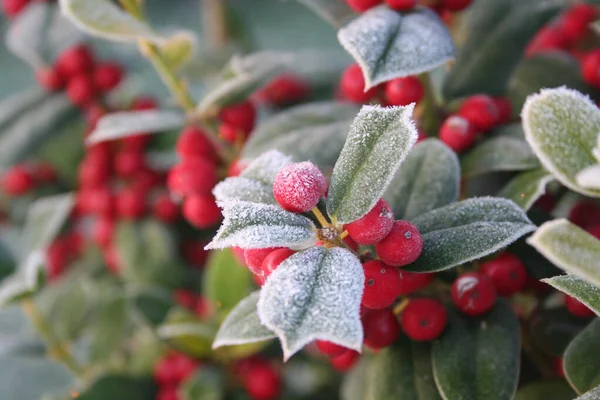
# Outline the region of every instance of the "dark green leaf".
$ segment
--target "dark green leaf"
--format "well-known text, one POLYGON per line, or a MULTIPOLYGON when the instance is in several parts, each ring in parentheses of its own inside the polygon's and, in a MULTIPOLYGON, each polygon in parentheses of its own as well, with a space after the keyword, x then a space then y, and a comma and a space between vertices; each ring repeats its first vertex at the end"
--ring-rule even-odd
POLYGON ((588 321, 571 315, 565 308, 558 308, 554 309, 543 310, 533 315, 530 320, 527 329, 532 342, 536 347, 545 353, 557 357, 562 357, 567 346, 570 342, 585 326, 588 321))
POLYGON ((540 381, 528 384, 518 390, 515 400, 571 400, 576 395, 575 393, 564 380, 556 380, 552 381, 540 381))
POLYGON ((153 398, 156 392, 156 388, 155 384, 151 378, 143 378, 120 375, 105 375, 93 382, 90 387, 83 391, 77 398, 79 400, 136 400, 147 400, 153 398))
POLYGON ((545 194, 547 185, 554 180, 553 176, 545 170, 541 168, 521 173, 511 180, 498 194, 499 197, 503 197, 511 200, 521 207, 523 210, 528 211, 531 207, 541 196, 545 194))
POLYGON ((600 319, 597 318, 579 333, 566 349, 563 360, 563 366, 568 380, 572 387, 580 394, 584 393, 600 385, 600 358, 596 355, 600 354, 600 319))
POLYGON ((158 327, 157 333, 160 338, 166 341, 172 346, 186 353, 199 358, 206 357, 211 354, 211 345, 215 335, 215 328, 199 321, 195 315, 184 313, 178 310, 174 310, 169 313, 165 322, 158 327))
POLYGON ((173 304, 173 300, 169 292, 164 290, 161 288, 148 288, 146 289, 136 290, 130 297, 131 304, 134 308, 146 322, 153 326, 162 323, 173 304))
POLYGON ((519 171, 540 167, 539 161, 524 139, 519 139, 512 137, 500 136, 484 141, 462 158, 461 165, 464 177, 471 177, 492 172, 509 171, 519 171))
POLYGON ((130 332, 130 327, 131 323, 127 299, 121 293, 111 293, 103 302, 100 307, 98 314, 89 326, 91 337, 90 356, 93 361, 98 363, 105 362, 118 350, 123 346, 123 342, 130 332))
POLYGON ((183 383, 179 391, 182 400, 219 400, 223 399, 223 378, 217 369, 212 367, 204 367, 194 375, 183 383))

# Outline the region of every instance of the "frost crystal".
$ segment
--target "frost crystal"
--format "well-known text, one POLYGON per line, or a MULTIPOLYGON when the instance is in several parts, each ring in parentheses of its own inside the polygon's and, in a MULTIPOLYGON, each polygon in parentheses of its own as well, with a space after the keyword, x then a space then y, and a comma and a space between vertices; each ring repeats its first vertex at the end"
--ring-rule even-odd
POLYGON ((307 344, 315 340, 326 340, 359 351, 362 345, 363 333, 360 317, 360 305, 364 283, 364 274, 361 263, 356 256, 349 251, 341 248, 326 249, 322 247, 314 247, 298 253, 285 260, 270 276, 262 288, 258 305, 258 311, 261 322, 278 335, 281 341, 285 361, 307 344))

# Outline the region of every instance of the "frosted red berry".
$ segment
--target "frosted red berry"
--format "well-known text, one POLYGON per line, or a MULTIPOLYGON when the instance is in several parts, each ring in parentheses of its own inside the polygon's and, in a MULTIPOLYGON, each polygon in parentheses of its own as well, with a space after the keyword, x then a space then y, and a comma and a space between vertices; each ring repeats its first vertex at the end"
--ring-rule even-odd
POLYGON ((210 194, 217 182, 217 172, 215 164, 210 160, 203 158, 194 158, 185 160, 172 168, 169 172, 167 179, 167 185, 170 191, 181 196, 185 196, 195 194, 210 194))
POLYGON ((340 80, 340 89, 344 98, 353 102, 360 103, 367 103, 376 96, 376 89, 372 88, 365 92, 365 81, 362 70, 358 64, 352 64, 344 70, 340 80))
POLYGON ((261 274, 261 267, 263 262, 267 256, 271 253, 276 250, 283 249, 280 247, 278 248, 249 249, 244 250, 244 256, 245 264, 250 270, 252 272, 257 275, 261 274))
POLYGON ((463 274, 456 279, 452 285, 451 294, 453 302, 458 309, 464 313, 473 316, 481 315, 488 312, 494 306, 497 295, 494 285, 486 275, 472 272, 463 274))
POLYGON ((600 49, 598 50, 594 50, 588 53, 583 60, 581 65, 582 75, 585 81, 592 86, 600 87, 600 49))
POLYGON ((282 378, 276 369, 268 363, 264 362, 265 363, 258 363, 248 370, 245 376, 242 377, 246 391, 253 400, 273 400, 279 397, 282 385, 282 378))
POLYGON ((302 162, 288 165, 282 168, 278 173, 275 178, 273 186, 273 194, 280 206, 289 211, 299 213, 306 212, 315 207, 327 188, 327 184, 324 176, 317 166, 309 162, 302 162))
POLYGON ((444 306, 439 302, 435 300, 427 298, 416 298, 410 300, 408 304, 401 313, 401 324, 402 328, 408 337, 417 341, 430 341, 439 337, 445 329, 447 322, 447 315, 444 306))
POLYGON ((96 89, 90 76, 86 74, 80 74, 72 77, 69 81, 66 88, 67 96, 74 105, 81 107, 87 106, 89 104, 93 101, 97 94, 96 89))
POLYGON ((452 115, 445 120, 440 128, 439 137, 448 147, 457 152, 461 152, 469 148, 474 144, 477 133, 477 131, 474 126, 464 117, 456 115, 452 115))
POLYGON ((458 114, 469 121, 478 131, 486 132, 495 126, 499 120, 499 111, 494 99, 486 95, 475 95, 466 99, 461 106, 458 114))
POLYGON ((2 188, 8 195, 15 196, 23 195, 32 189, 34 185, 34 180, 32 174, 26 166, 22 165, 15 165, 4 172, 2 176, 2 188))
POLYGON ((505 252, 493 259, 482 263, 480 271, 492 281, 498 294, 505 297, 511 296, 516 293, 524 289, 527 283, 527 272, 524 265, 518 257, 513 254, 505 252))
POLYGON ((196 194, 188 197, 184 200, 182 213, 188 222, 192 225, 200 229, 206 229, 214 226, 218 224, 222 218, 220 209, 216 204, 215 198, 211 195, 200 194, 196 194))
POLYGON ((61 90, 65 85, 65 81, 60 73, 54 68, 41 68, 36 71, 36 78, 41 87, 50 92, 61 90))
POLYGON ((340 356, 346 352, 349 349, 329 341, 317 340, 316 344, 320 352, 331 357, 335 357, 340 356))
POLYGON ((400 271, 395 267, 389 266, 378 260, 374 260, 363 263, 363 268, 365 276, 365 280, 363 296, 361 302, 362 305, 370 309, 382 309, 388 307, 393 304, 398 295, 398 289, 400 278, 400 271))
POLYGON ((364 216, 358 220, 344 226, 351 238, 356 242, 360 244, 367 245, 374 244, 380 241, 388 235, 391 230, 394 223, 393 213, 389 204, 381 198, 370 211, 364 216))
POLYGON ((116 206, 117 214, 120 218, 132 220, 141 218, 146 213, 146 200, 145 193, 128 188, 120 191, 116 197, 116 206))
POLYGON ((461 11, 468 7, 472 2, 474 0, 440 0, 440 3, 441 7, 447 10, 452 11, 461 11))
POLYGON ((397 318, 391 309, 371 310, 362 319, 364 331, 364 344, 373 349, 379 349, 387 347, 394 343, 398 338, 400 334, 400 326, 397 318))
POLYGON ((179 206, 172 200, 168 194, 163 194, 155 199, 153 206, 153 215, 160 221, 169 224, 177 221, 180 215, 179 206))
POLYGON ((382 3, 384 1, 382 0, 345 0, 348 5, 355 11, 359 13, 365 12, 369 9, 374 7, 382 3))
POLYGON ((389 265, 400 267, 407 265, 415 261, 421 253, 423 246, 423 240, 417 228, 408 221, 400 220, 394 222, 392 229, 385 238, 375 245, 375 247, 378 257, 385 263, 389 265))
POLYGON ((72 80, 74 76, 91 73, 95 63, 93 54, 90 48, 85 45, 76 45, 61 53, 55 63, 56 67, 61 75, 67 79, 72 80))
POLYGON ((296 252, 286 248, 282 248, 273 251, 265 257, 261 265, 260 270, 259 276, 263 278, 263 282, 267 279, 274 270, 278 268, 280 264, 296 252))
POLYGON ((219 113, 219 117, 222 122, 242 131, 247 134, 253 129, 256 117, 256 111, 253 104, 248 101, 247 101, 225 107, 219 113))
POLYGON ((350 370, 356 363, 359 359, 360 355, 357 351, 353 350, 348 350, 340 355, 332 358, 329 360, 334 369, 340 372, 345 372, 350 370))
POLYGON ((204 158, 209 159, 214 156, 214 148, 210 141, 208 140, 204 131, 193 126, 189 126, 182 131, 176 143, 176 153, 184 160, 195 158, 204 158))
POLYGON ((98 90, 102 92, 106 92, 110 91, 115 88, 119 85, 123 77, 123 70, 118 64, 110 62, 105 62, 100 64, 94 69, 93 74, 93 81, 95 86, 98 90))
MULTIPOLYGON (((385 100, 388 105, 399 106, 405 106, 414 103, 418 103, 422 100, 424 93, 423 87, 418 77, 414 76, 409 76, 402 78, 397 78, 390 81, 385 84, 385 100)), ((387 0, 388 4, 392 0, 387 0)))
POLYGON ((569 313, 575 316, 582 318, 591 318, 597 315, 583 303, 571 296, 565 295, 565 306, 569 313))
POLYGON ((397 290, 399 295, 406 295, 427 287, 435 278, 435 274, 425 273, 415 273, 407 271, 400 270, 400 278, 397 290))

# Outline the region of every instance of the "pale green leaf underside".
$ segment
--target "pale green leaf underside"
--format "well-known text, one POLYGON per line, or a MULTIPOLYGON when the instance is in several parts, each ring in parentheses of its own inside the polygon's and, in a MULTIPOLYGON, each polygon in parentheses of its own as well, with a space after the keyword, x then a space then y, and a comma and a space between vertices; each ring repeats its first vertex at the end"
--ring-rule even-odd
POLYGON ((502 198, 484 197, 469 199, 440 208, 415 218, 412 222, 419 230, 423 238, 423 250, 419 258, 413 264, 407 265, 404 269, 417 272, 432 272, 439 271, 481 258, 507 246, 522 236, 534 230, 535 226, 529 220, 523 210, 511 201, 502 198))
POLYGON ((594 102, 587 97, 575 91, 562 87, 555 89, 546 89, 528 98, 522 112, 522 120, 527 141, 545 168, 549 171, 563 184, 569 188, 584 195, 600 197, 600 190, 589 189, 581 187, 576 181, 576 175, 585 168, 597 164, 592 151, 596 144, 597 137, 600 130, 600 111, 594 102))
POLYGON ((219 328, 212 346, 213 349, 224 346, 245 344, 263 341, 276 338, 275 334, 263 325, 261 324, 257 309, 257 304, 260 295, 260 291, 255 291, 247 297, 238 303, 238 304, 228 315, 219 328))
POLYGON ((520 359, 520 327, 519 322, 511 308, 503 302, 498 302, 489 314, 481 318, 465 317, 454 312, 450 313, 447 331, 432 346, 432 363, 436 383, 444 399, 479 400, 512 400, 518 386, 520 359))
POLYGON ((564 219, 558 219, 544 224, 526 241, 540 253, 555 265, 570 274, 576 275, 597 286, 600 287, 600 241, 588 233, 564 219))
POLYGON ((382 196, 405 158, 416 141, 417 132, 412 119, 414 104, 406 107, 395 107, 363 106, 352 124, 348 137, 334 168, 329 190, 327 207, 329 214, 343 224, 352 222, 360 218, 370 211, 382 196))
POLYGON ((600 385, 600 357, 597 356, 600 354, 600 318, 593 321, 582 331, 573 340, 566 349, 563 360, 563 366, 567 379, 573 388, 580 394, 585 392, 600 385))
POLYGON ((389 186, 384 196, 391 206, 396 218, 410 220, 422 214, 457 201, 459 193, 460 181, 460 166, 456 154, 439 140, 435 139, 429 139, 416 145, 407 157, 389 186))
POLYGON ((333 0, 299 0, 297 1, 303 4, 308 8, 311 9, 314 13, 337 29, 341 28, 344 24, 357 15, 350 7, 349 7, 345 1, 333 0))
POLYGON ((528 211, 535 202, 545 193, 547 185, 555 179, 550 173, 545 170, 540 168, 535 170, 524 172, 512 179, 498 194, 498 196, 509 199, 513 201, 524 210, 528 211))
POLYGON ((583 279, 573 275, 563 275, 565 276, 560 276, 544 279, 542 281, 571 296, 583 303, 600 317, 600 288, 591 284, 583 279))
POLYGON ((288 258, 269 276, 261 291, 258 306, 258 311, 261 323, 277 334, 281 341, 285 361, 313 340, 326 340, 358 351, 362 349, 363 332, 360 320, 360 305, 364 282, 364 274, 361 263, 355 255, 346 249, 338 248, 326 249, 322 247, 312 247, 288 258))
POLYGON ((401 14, 385 6, 380 6, 366 12, 338 31, 338 39, 342 45, 353 57, 361 67, 365 78, 365 90, 378 84, 395 78, 414 75, 431 70, 454 58, 455 49, 450 35, 445 25, 434 12, 426 8, 417 8, 412 12, 401 14))
POLYGON ((597 164, 586 168, 579 172, 576 176, 576 181, 579 186, 591 190, 595 190, 600 191, 600 164, 597 164))

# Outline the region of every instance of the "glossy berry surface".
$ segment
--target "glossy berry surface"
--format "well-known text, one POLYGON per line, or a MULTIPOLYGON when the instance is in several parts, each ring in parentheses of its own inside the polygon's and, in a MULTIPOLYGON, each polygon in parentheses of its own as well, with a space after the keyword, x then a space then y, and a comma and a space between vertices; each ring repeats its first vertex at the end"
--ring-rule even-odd
POLYGON ((271 253, 276 250, 283 249, 280 247, 278 248, 274 248, 252 249, 244 249, 244 256, 245 264, 250 270, 250 271, 257 275, 261 275, 261 267, 263 262, 267 256, 271 253))
POLYGON ((447 315, 444 306, 439 302, 435 300, 426 298, 416 298, 410 300, 409 304, 403 310, 401 316, 401 326, 406 335, 412 339, 418 341, 430 341, 439 337, 445 329, 447 322, 447 315))
POLYGON ((187 221, 192 225, 200 229, 206 229, 214 226, 219 223, 222 217, 221 215, 221 211, 217 205, 213 196, 212 195, 196 194, 188 197, 184 200, 182 212, 187 221))
POLYGON ((351 238, 357 243, 365 245, 374 244, 380 241, 388 235, 391 230, 394 223, 393 214, 391 207, 385 200, 380 199, 373 208, 364 216, 358 220, 344 226, 351 238))
POLYGON ((361 69, 358 64, 352 64, 344 70, 340 80, 340 89, 344 98, 353 102, 360 103, 366 103, 373 99, 376 94, 376 90, 372 88, 365 92, 365 80, 361 69))
POLYGON ((329 361, 333 368, 340 372, 345 372, 350 370, 356 363, 360 359, 360 354, 353 350, 348 350, 341 355, 331 358, 329 361))
POLYGON ((493 283, 496 288, 497 292, 500 296, 508 297, 524 289, 527 283, 527 272, 524 265, 518 257, 510 253, 505 252, 493 259, 482 263, 480 272, 487 276, 493 283))
POLYGON ((367 312, 365 316, 363 316, 364 340, 365 345, 373 349, 381 349, 391 345, 397 340, 400 334, 400 326, 397 318, 391 309, 383 309, 381 310, 374 310, 367 312))
POLYGON ((5 171, 2 177, 2 189, 8 194, 14 196, 19 196, 25 194, 33 188, 34 184, 34 180, 28 168, 21 165, 16 165, 5 171))
MULTIPOLYGON (((414 76, 409 76, 402 78, 397 78, 390 81, 385 84, 385 100, 388 105, 399 106, 405 106, 414 103, 418 103, 422 100, 424 93, 423 87, 418 77, 414 76)), ((389 3, 392 0, 388 0, 389 3)))
POLYGON ((400 275, 400 279, 398 285, 398 295, 406 295, 427 287, 435 278, 435 275, 430 273, 415 273, 407 271, 399 270, 400 275))
POLYGON ((310 162, 302 162, 288 165, 282 168, 276 175, 273 186, 273 193, 275 198, 281 207, 289 211, 299 213, 308 211, 315 207, 326 189, 327 185, 324 175, 315 165, 310 162))
POLYGON ((321 340, 317 340, 316 343, 318 348, 320 352, 331 357, 335 357, 340 356, 349 350, 345 347, 339 345, 332 342, 321 340))
POLYGON ((451 294, 453 302, 458 309, 467 315, 476 316, 487 313, 494 306, 497 295, 494 285, 488 277, 482 274, 472 272, 463 274, 456 279, 452 285, 451 294))
POLYGON ((439 137, 446 145, 456 152, 461 152, 469 148, 474 144, 477 132, 474 126, 466 118, 456 115, 452 115, 445 120, 440 128, 439 137))
POLYGON ((484 95, 475 95, 464 101, 459 110, 458 114, 468 120, 478 131, 485 132, 491 129, 499 120, 499 111, 494 100, 490 96, 484 95))
POLYGON ((283 249, 278 249, 271 252, 265 257, 261 265, 260 270, 259 276, 261 277, 263 282, 267 279, 274 270, 285 260, 291 256, 295 253, 294 251, 286 248, 281 248, 283 249))
POLYGON ((382 309, 390 306, 394 302, 398 295, 398 290, 400 278, 400 271, 395 267, 389 266, 378 260, 374 260, 363 263, 363 268, 365 275, 365 285, 361 304, 370 309, 382 309))
POLYGON ((423 240, 417 228, 408 221, 399 220, 394 222, 393 226, 390 232, 385 238, 375 245, 375 247, 378 257, 385 263, 389 265, 400 267, 407 265, 415 261, 421 253, 423 246, 423 240))
POLYGON ((571 296, 565 295, 565 306, 569 313, 575 316, 582 318, 590 318, 596 316, 596 314, 584 304, 575 298, 571 296))
POLYGON ((359 13, 365 12, 369 9, 374 7, 382 3, 384 1, 382 0, 345 0, 348 5, 355 11, 359 13))

